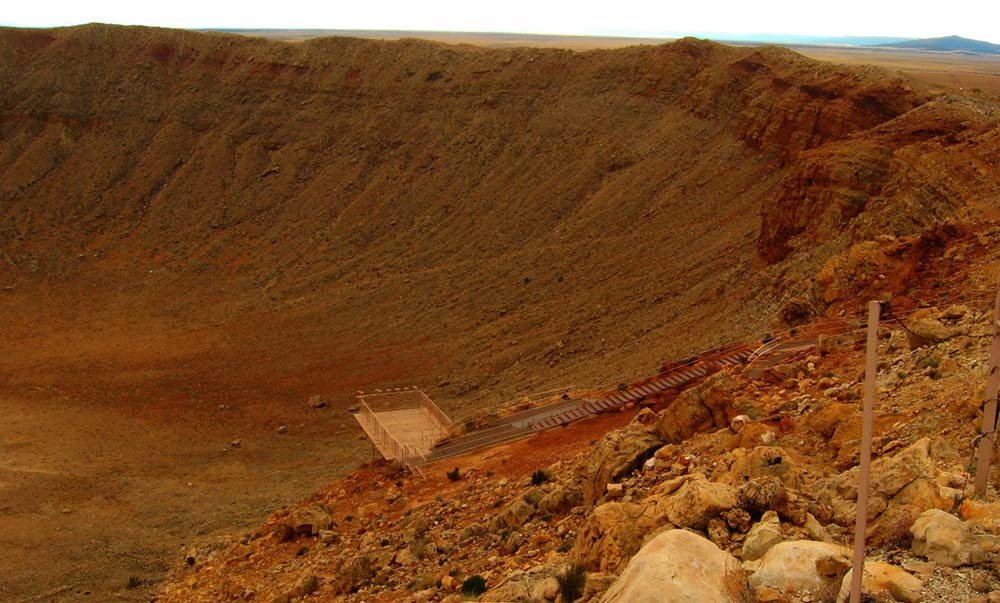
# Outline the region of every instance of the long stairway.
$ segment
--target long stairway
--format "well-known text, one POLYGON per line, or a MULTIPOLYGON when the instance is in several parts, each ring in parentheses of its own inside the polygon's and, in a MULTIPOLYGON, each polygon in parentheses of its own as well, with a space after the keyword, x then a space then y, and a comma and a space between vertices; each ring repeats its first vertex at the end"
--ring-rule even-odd
POLYGON ((586 400, 574 407, 534 422, 529 425, 535 432, 567 424, 586 417, 618 409, 624 405, 667 390, 679 388, 692 382, 716 372, 727 366, 744 363, 751 352, 749 346, 742 346, 738 348, 714 352, 684 364, 676 365, 652 379, 631 386, 599 400, 586 400))
POLYGON ((487 427, 462 436, 443 441, 426 456, 428 462, 454 457, 526 437, 534 433, 574 422, 592 416, 617 409, 629 403, 672 389, 677 389, 716 372, 726 367, 745 363, 752 350, 751 346, 732 346, 704 353, 693 359, 665 366, 656 377, 632 385, 601 399, 582 398, 568 400, 545 406, 530 409, 501 418, 487 427))

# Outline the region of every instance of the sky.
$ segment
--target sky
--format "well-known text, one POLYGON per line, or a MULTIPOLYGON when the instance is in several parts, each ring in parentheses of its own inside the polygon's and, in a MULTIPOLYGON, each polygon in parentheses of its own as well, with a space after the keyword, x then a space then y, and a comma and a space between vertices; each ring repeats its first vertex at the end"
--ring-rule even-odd
POLYGON ((6 2, 0 13, 0 24, 27 27, 59 26, 95 22, 187 28, 274 28, 416 30, 643 36, 672 36, 680 34, 790 34, 824 36, 862 36, 933 37, 956 35, 1000 43, 1000 0, 953 0, 932 3, 926 0, 831 0, 821 3, 808 0, 578 0, 491 0, 360 0, 319 2, 302 0, 239 1, 185 0, 150 2, 142 0, 31 0, 6 2))

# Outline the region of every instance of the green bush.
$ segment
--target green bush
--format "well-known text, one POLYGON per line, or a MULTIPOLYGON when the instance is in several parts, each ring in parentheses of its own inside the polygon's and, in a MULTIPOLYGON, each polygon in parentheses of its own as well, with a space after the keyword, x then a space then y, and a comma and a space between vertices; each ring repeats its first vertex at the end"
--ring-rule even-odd
POLYGON ((461 586, 461 591, 463 595, 476 596, 483 594, 487 589, 486 582, 483 576, 475 575, 466 579, 461 586))
POLYGON ((578 599, 582 595, 584 587, 586 583, 586 571, 583 565, 575 564, 565 571, 556 576, 559 587, 559 592, 561 599, 564 603, 572 603, 578 599))

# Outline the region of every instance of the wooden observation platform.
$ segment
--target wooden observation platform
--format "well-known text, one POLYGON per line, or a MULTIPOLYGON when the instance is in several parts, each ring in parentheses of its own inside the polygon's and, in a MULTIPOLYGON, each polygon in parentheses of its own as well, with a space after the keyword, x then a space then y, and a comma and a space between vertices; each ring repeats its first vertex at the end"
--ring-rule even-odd
POLYGON ((354 416, 383 457, 403 464, 414 473, 423 476, 421 466, 427 462, 426 455, 446 433, 452 422, 423 391, 415 387, 387 390, 377 390, 373 393, 358 393, 358 411, 354 416))

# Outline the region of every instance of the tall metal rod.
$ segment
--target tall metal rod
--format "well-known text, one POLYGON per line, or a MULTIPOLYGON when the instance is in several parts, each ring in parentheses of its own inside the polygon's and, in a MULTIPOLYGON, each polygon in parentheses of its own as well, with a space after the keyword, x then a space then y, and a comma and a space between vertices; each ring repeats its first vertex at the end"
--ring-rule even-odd
POLYGON ((876 380, 878 364, 877 348, 878 342, 878 330, 881 304, 873 300, 868 307, 867 347, 864 392, 864 401, 858 490, 853 565, 851 585, 851 603, 860 603, 865 551, 865 542, 867 526, 867 512, 870 482, 870 472, 876 380))
POLYGON ((991 370, 986 389, 986 403, 983 409, 982 429, 977 456, 976 477, 974 487, 976 497, 985 495, 988 484, 989 472, 994 452, 997 421, 998 389, 1000 389, 1000 286, 998 286, 995 302, 993 322, 993 337, 990 352, 990 360, 991 370))

